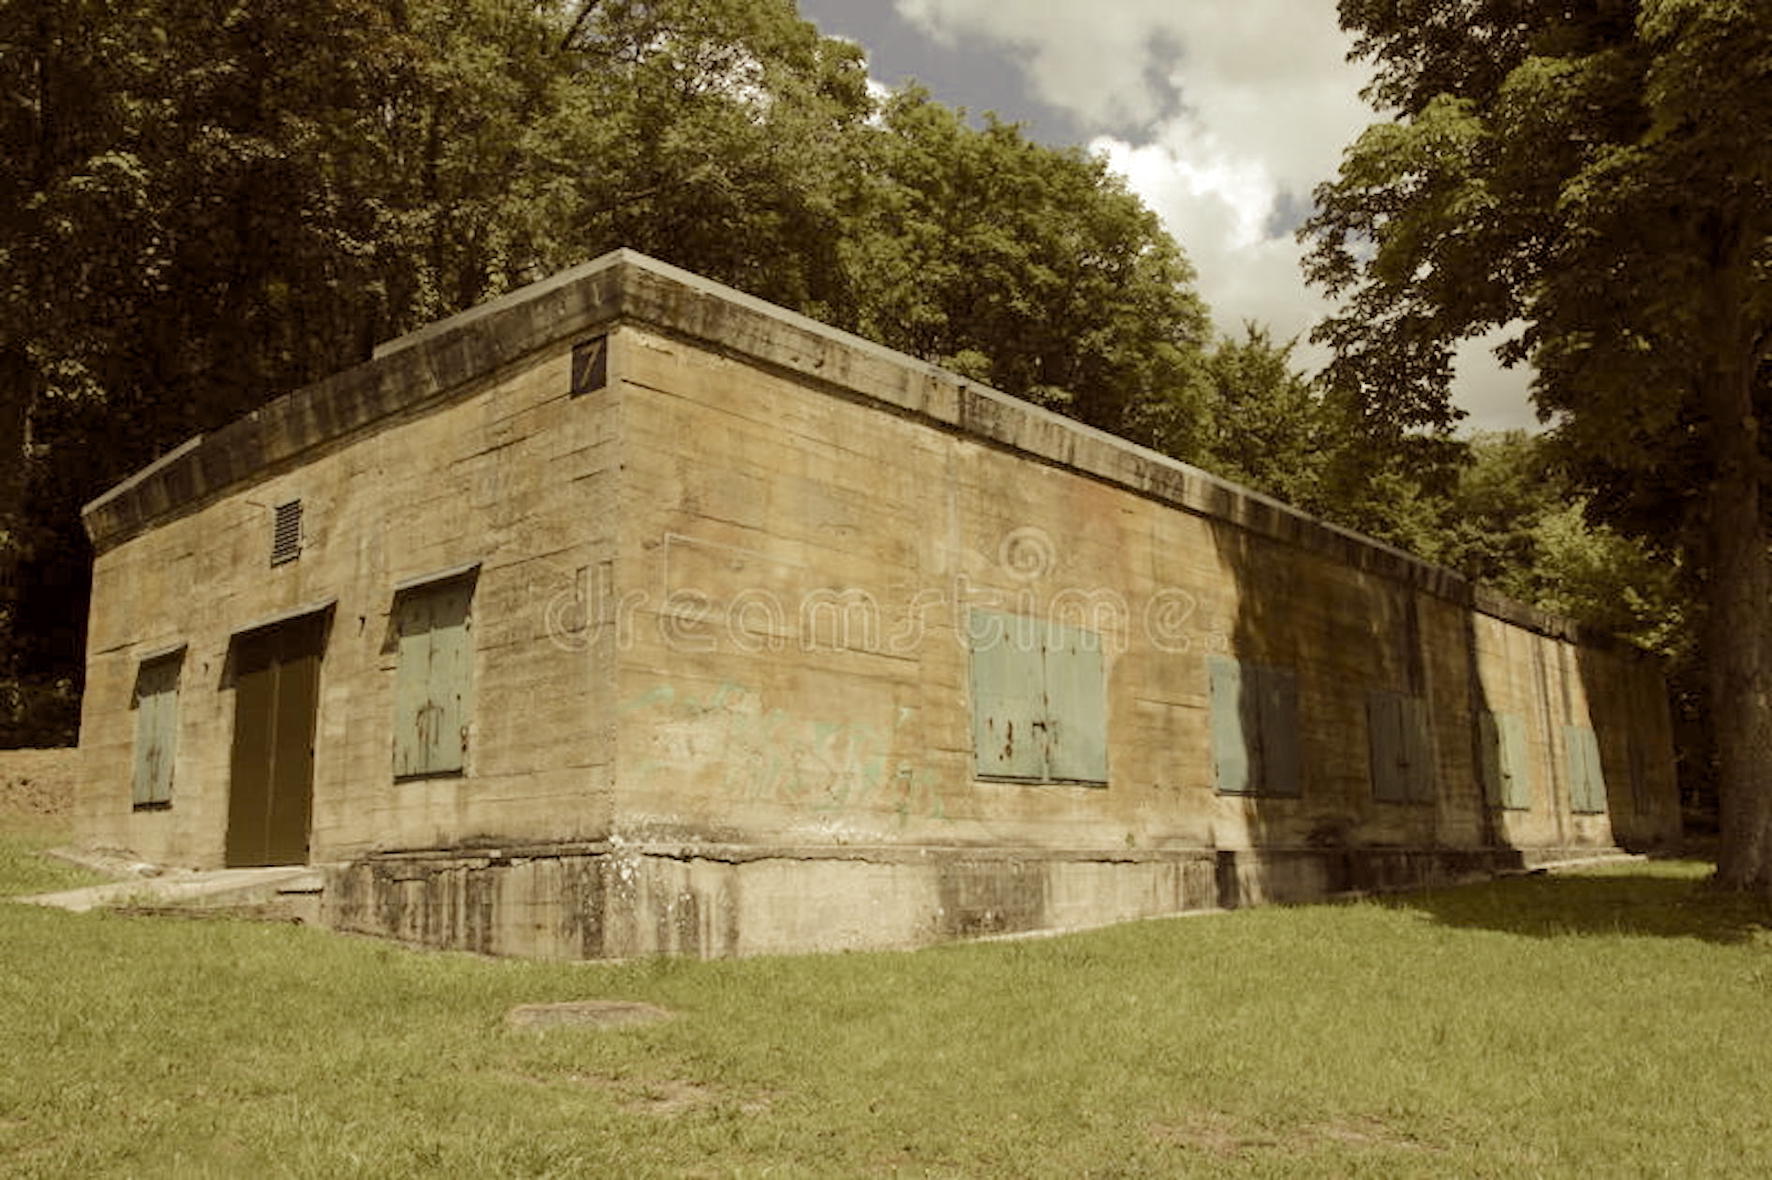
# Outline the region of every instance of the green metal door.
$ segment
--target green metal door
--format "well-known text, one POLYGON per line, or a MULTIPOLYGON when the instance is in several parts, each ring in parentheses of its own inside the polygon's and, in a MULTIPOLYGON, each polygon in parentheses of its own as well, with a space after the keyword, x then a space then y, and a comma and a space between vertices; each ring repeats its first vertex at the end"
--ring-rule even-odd
POLYGON ((318 701, 319 671, 327 617, 317 613, 236 637, 233 654, 235 707, 226 862, 230 866, 306 863, 308 857, 315 727, 318 701))

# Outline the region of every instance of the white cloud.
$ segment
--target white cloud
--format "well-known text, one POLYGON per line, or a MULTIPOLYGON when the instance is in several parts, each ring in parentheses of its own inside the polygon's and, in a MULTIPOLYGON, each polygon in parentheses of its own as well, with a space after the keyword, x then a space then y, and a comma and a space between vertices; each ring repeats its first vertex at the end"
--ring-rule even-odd
MULTIPOLYGON (((1358 97, 1367 70, 1346 60, 1349 42, 1337 25, 1332 0, 1098 0, 1085 4, 1035 0, 895 0, 900 14, 932 38, 949 45, 995 44, 1023 65, 1033 95, 1105 131, 1092 144, 1162 218, 1193 261, 1220 332, 1235 333, 1247 318, 1268 323, 1280 339, 1304 335, 1328 308, 1303 282, 1292 224, 1275 224, 1307 206, 1314 186, 1334 176, 1342 150, 1374 116, 1358 97)), ((1503 372, 1480 346, 1461 350, 1459 398, 1485 428, 1532 424, 1523 375, 1503 372)), ((1325 359, 1321 349, 1301 342, 1298 359, 1313 368, 1325 359)))
POLYGON ((1457 402, 1469 413, 1462 426, 1467 431, 1521 429, 1538 430, 1543 428, 1529 402, 1530 371, 1524 368, 1504 369, 1493 355, 1493 349, 1512 333, 1506 329, 1498 329, 1483 337, 1464 342, 1455 353, 1457 402))

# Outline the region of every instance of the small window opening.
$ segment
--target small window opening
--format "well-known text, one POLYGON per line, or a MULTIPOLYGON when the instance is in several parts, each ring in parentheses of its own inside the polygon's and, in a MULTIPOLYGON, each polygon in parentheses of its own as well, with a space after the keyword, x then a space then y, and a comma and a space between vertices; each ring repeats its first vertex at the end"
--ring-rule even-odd
POLYGON ((602 389, 607 383, 607 335, 600 335, 574 345, 571 364, 571 396, 578 396, 602 389))

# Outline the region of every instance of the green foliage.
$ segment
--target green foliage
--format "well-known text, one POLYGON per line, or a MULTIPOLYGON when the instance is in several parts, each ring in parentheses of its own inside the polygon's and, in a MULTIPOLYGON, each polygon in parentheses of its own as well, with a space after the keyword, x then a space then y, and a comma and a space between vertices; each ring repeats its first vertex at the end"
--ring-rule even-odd
POLYGON ((1588 503, 1548 440, 1518 432, 1474 436, 1469 460, 1443 505, 1437 559, 1518 599, 1629 640, 1679 662, 1693 656, 1687 624, 1691 589, 1680 580, 1680 566, 1609 526, 1588 519, 1588 503))
POLYGON ((1205 415, 1199 369, 1208 326, 1204 306, 1190 288, 1194 272, 1158 220, 1097 157, 1033 144, 1015 127, 988 115, 980 130, 915 87, 894 94, 862 141, 857 228, 844 243, 847 268, 857 286, 858 332, 1137 441, 1184 455, 1196 448, 1205 415))
MULTIPOLYGON (((1564 443, 1623 485, 1666 465, 1666 444, 1701 423, 1690 407, 1705 369, 1729 349, 1763 348, 1772 317, 1765 277, 1753 270, 1772 225, 1765 189, 1772 167, 1762 128, 1772 105, 1772 14, 1757 4, 1616 0, 1458 7, 1401 0, 1347 0, 1342 18, 1379 71, 1371 95, 1398 117, 1370 128, 1348 151, 1339 179, 1319 191, 1320 210, 1303 232, 1313 243, 1309 277, 1347 302, 1321 333, 1337 352, 1330 372, 1337 385, 1359 391, 1367 408, 1402 426, 1445 421, 1449 352, 1459 341, 1498 327, 1517 331, 1503 356, 1535 361, 1538 405, 1561 414, 1564 443)), ((1666 533, 1682 525, 1677 506, 1662 502, 1660 519, 1631 522, 1666 533)))
POLYGON ((1197 462, 1217 473, 1306 510, 1323 510, 1325 475, 1338 447, 1345 443, 1346 431, 1333 406, 1327 404, 1319 389, 1291 364, 1292 343, 1276 346, 1266 328, 1249 322, 1241 339, 1223 337, 1205 361, 1211 398, 1208 434, 1197 462))

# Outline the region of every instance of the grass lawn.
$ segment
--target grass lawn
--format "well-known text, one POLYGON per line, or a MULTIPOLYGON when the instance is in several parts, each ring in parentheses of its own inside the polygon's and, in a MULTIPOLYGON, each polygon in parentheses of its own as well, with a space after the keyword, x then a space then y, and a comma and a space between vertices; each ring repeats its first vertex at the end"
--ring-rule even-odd
MULTIPOLYGON (((1700 866, 1676 862, 1515 881, 1374 903, 1282 908, 1142 923, 1070 937, 882 953, 704 962, 553 965, 424 953, 295 926, 82 915, 0 904, 0 1173, 29 1176, 794 1175, 1766 1175, 1772 1170, 1772 940, 1752 907, 1699 891, 1700 866), (510 1030, 503 1014, 515 1003, 600 997, 649 1001, 678 1013, 666 1024, 611 1030, 510 1030)), ((0 841, 0 892, 78 884, 27 854, 42 833, 0 841)))

